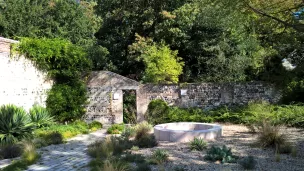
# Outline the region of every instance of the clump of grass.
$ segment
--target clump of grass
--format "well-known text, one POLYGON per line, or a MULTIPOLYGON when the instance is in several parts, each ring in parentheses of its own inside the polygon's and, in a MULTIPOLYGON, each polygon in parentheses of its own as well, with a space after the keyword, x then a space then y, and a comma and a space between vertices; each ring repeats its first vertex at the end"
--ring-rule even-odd
POLYGON ((111 138, 106 138, 105 140, 97 141, 92 144, 90 144, 87 151, 88 155, 94 158, 99 158, 104 159, 108 158, 113 155, 114 147, 113 143, 112 142, 111 138))
POLYGON ((272 124, 268 121, 264 120, 261 125, 258 129, 259 129, 258 141, 256 142, 262 147, 274 147, 274 149, 277 145, 279 147, 285 144, 286 143, 286 139, 285 135, 281 134, 280 131, 280 127, 272 124))
POLYGON ((242 167, 247 170, 251 170, 255 169, 257 162, 254 158, 253 156, 248 156, 244 158, 239 162, 242 167))
POLYGON ((141 139, 141 138, 149 135, 152 128, 152 124, 151 126, 148 122, 141 122, 140 124, 136 125, 135 130, 135 138, 136 140, 141 139))
POLYGON ((157 144, 158 144, 154 135, 150 133, 152 126, 146 122, 141 122, 143 123, 138 124, 135 129, 136 130, 135 137, 135 143, 138 147, 143 148, 149 148, 157 146, 157 144))
POLYGON ((107 130, 107 133, 110 134, 121 134, 125 128, 125 125, 123 124, 115 124, 111 125, 107 130))
POLYGON ((105 162, 104 160, 103 168, 100 170, 107 171, 129 171, 130 169, 130 165, 127 163, 122 161, 116 160, 106 160, 105 162))
POLYGON ((136 127, 126 127, 122 133, 121 136, 125 137, 125 138, 129 139, 133 137, 135 137, 136 129, 136 127))
POLYGON ((101 123, 97 121, 94 121, 88 124, 89 129, 94 130, 95 130, 99 129, 103 127, 102 123, 101 123))
POLYGON ((159 164, 159 165, 164 163, 164 162, 168 161, 168 156, 169 158, 168 152, 166 150, 158 149, 156 150, 152 153, 151 159, 150 157, 150 162, 155 164, 159 164))
POLYGON ((195 137, 189 144, 190 149, 193 150, 202 151, 207 148, 207 142, 202 138, 197 138, 195 137))
POLYGON ((138 154, 126 153, 122 159, 123 160, 127 162, 143 163, 145 162, 144 156, 143 156, 140 154, 138 154))
POLYGON ((32 142, 31 142, 28 141, 23 143, 23 148, 24 150, 22 156, 22 160, 28 164, 26 165, 31 165, 37 162, 37 161, 40 157, 40 156, 37 152, 35 146, 32 142))
POLYGON ((287 142, 286 143, 281 145, 278 147, 279 153, 284 154, 291 154, 293 149, 294 148, 295 148, 291 143, 287 142))
POLYGON ((17 161, 13 161, 12 164, 11 164, 6 167, 1 170, 3 171, 21 171, 27 169, 27 163, 25 161, 21 160, 15 160, 17 161))
POLYGON ((222 148, 214 146, 213 146, 208 150, 207 151, 207 155, 206 153, 205 159, 213 162, 218 161, 222 162, 223 163, 235 163, 237 158, 238 158, 237 156, 233 155, 230 148, 228 148, 224 145, 222 148))
POLYGON ((52 132, 48 134, 44 137, 46 142, 50 145, 51 144, 62 144, 64 142, 63 139, 63 135, 61 133, 57 132, 52 132))
POLYGON ((2 157, 5 159, 18 157, 21 156, 22 152, 22 150, 20 146, 21 145, 14 144, 10 144, 12 145, 5 145, 1 146, 0 155, 2 157))

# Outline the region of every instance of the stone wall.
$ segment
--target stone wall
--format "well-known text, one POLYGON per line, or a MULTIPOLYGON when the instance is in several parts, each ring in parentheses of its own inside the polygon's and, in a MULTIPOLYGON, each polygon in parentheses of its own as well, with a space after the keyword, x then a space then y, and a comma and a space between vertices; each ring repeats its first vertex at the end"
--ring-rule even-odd
POLYGON ((149 84, 141 85, 138 91, 137 98, 137 112, 138 120, 143 120, 146 111, 149 103, 153 100, 158 99, 163 99, 170 105, 178 106, 184 108, 194 107, 205 108, 213 108, 218 106, 223 105, 246 104, 251 101, 262 100, 267 101, 271 103, 277 103, 281 97, 280 94, 272 85, 261 82, 248 82, 246 83, 201 83, 193 84, 171 85, 159 85, 149 84))
POLYGON ((27 110, 32 107, 33 104, 45 105, 46 95, 47 90, 51 88, 53 82, 46 78, 46 74, 40 71, 35 67, 31 61, 26 59, 22 56, 18 56, 10 57, 10 44, 19 42, 13 40, 2 38, 0 36, 0 105, 7 104, 13 104, 24 107, 27 110))

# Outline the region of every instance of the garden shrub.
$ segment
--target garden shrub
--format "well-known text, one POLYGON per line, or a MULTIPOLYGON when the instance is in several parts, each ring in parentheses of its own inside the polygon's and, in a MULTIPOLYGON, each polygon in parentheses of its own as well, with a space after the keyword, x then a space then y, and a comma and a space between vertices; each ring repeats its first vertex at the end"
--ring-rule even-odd
POLYGON ((13 144, 7 144, 9 145, 5 145, 1 147, 0 152, 0 156, 5 159, 13 158, 21 156, 22 152, 22 150, 20 146, 21 145, 13 144))
POLYGON ((162 164, 167 161, 168 161, 168 158, 169 156, 167 151, 162 149, 158 149, 153 152, 151 157, 150 158, 150 162, 154 164, 162 164))
POLYGON ((135 171, 151 171, 151 168, 149 164, 145 162, 143 163, 137 163, 137 166, 135 171))
POLYGON ((89 129, 91 129, 93 131, 97 130, 103 127, 102 123, 101 123, 97 121, 94 121, 88 124, 89 129))
POLYGON ((37 128, 45 127, 53 124, 54 122, 54 120, 52 116, 50 116, 49 112, 44 107, 37 105, 35 105, 30 109, 29 114, 31 121, 31 122, 35 124, 37 128))
POLYGON ((166 122, 168 114, 170 108, 169 107, 165 101, 161 100, 157 99, 159 100, 154 100, 149 103, 147 113, 145 115, 145 119, 150 123, 153 125, 159 124, 165 122, 166 122))
POLYGON ((51 132, 51 133, 46 135, 45 138, 45 142, 46 140, 47 144, 51 145, 49 144, 56 144, 54 145, 58 144, 62 144, 64 141, 63 142, 63 137, 61 133, 57 132, 51 132))
POLYGON ((99 169, 101 170, 108 171, 127 171, 131 170, 131 168, 129 164, 129 163, 115 159, 111 159, 113 160, 105 160, 103 164, 103 168, 99 169))
POLYGON ((87 152, 89 156, 93 157, 94 158, 106 159, 113 155, 114 148, 114 144, 112 143, 112 139, 108 138, 104 139, 106 140, 97 141, 89 145, 87 152))
POLYGON ((152 128, 152 125, 151 125, 146 122, 141 122, 141 123, 136 125, 135 130, 135 140, 141 139, 141 138, 149 135, 152 128))
POLYGON ((206 153, 205 159, 213 162, 218 161, 222 162, 223 163, 235 163, 238 157, 232 154, 231 149, 226 147, 225 144, 222 148, 214 146, 207 150, 207 155, 206 153))
POLYGON ((31 122, 29 117, 24 109, 20 107, 18 107, 14 105, 2 105, 0 108, 0 143, 3 144, 12 144, 25 138, 27 138, 31 136, 33 131, 35 127, 31 122))
POLYGON ((255 169, 257 162, 254 158, 253 156, 249 156, 245 157, 239 162, 242 167, 247 170, 251 170, 255 169))
POLYGON ((262 147, 276 147, 276 146, 280 147, 280 146, 285 144, 286 143, 286 139, 285 135, 281 134, 280 131, 280 127, 278 126, 273 125, 273 124, 266 120, 264 120, 261 125, 261 126, 258 127, 258 134, 259 132, 257 143, 262 147))
POLYGON ((107 133, 110 134, 120 134, 124 131, 125 127, 125 125, 123 124, 115 124, 111 125, 107 130, 107 133))
POLYGON ((194 150, 201 151, 207 148, 207 142, 202 138, 196 138, 196 137, 191 141, 189 142, 189 146, 191 150, 194 150))
POLYGON ((149 134, 149 135, 141 137, 140 139, 135 139, 135 143, 137 147, 138 146, 140 148, 150 148, 154 147, 158 145, 157 141, 154 135, 153 134, 149 134))
POLYGON ((85 113, 85 105, 87 102, 87 94, 85 84, 82 80, 83 76, 89 73, 91 66, 91 62, 87 56, 86 52, 81 46, 75 45, 68 41, 60 39, 34 38, 23 38, 19 43, 13 46, 13 52, 17 52, 34 62, 39 69, 46 72, 50 78, 54 80, 54 84, 48 94, 46 102, 48 110, 52 116, 61 122, 70 121, 81 118, 85 113))
POLYGON ((122 159, 123 160, 127 162, 138 163, 144 163, 145 161, 144 156, 143 156, 140 154, 138 154, 126 153, 122 159))
POLYGON ((131 126, 132 127, 127 126, 129 127, 125 127, 124 131, 122 132, 121 136, 126 138, 129 139, 133 137, 135 137, 136 132, 136 128, 131 126))

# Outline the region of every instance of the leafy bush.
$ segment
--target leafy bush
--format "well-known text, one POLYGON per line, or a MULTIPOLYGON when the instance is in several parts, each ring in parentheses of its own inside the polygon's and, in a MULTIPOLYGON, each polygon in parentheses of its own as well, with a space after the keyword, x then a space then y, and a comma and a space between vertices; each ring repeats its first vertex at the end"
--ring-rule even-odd
POLYGON ((151 159, 150 157, 150 162, 154 163, 155 164, 161 164, 167 161, 169 156, 167 151, 166 150, 159 149, 155 150, 152 154, 151 159))
POLYGON ((145 119, 150 123, 153 125, 154 125, 166 122, 168 116, 169 110, 170 109, 166 102, 158 99, 159 100, 154 100, 149 103, 147 113, 145 115, 145 119))
POLYGON ((11 144, 21 140, 25 138, 27 138, 31 136, 33 131, 35 127, 31 122, 26 112, 23 108, 18 107, 14 105, 2 105, 0 108, 0 143, 3 144, 11 144))
POLYGON ((201 151, 207 148, 207 142, 202 138, 197 138, 195 137, 189 144, 190 149, 193 150, 201 151))
POLYGON ((286 139, 285 135, 282 134, 281 135, 279 126, 275 126, 271 123, 268 121, 264 120, 261 125, 258 129, 259 134, 258 137, 258 144, 262 147, 274 147, 278 146, 279 147, 284 144, 286 143, 286 139))
POLYGON ((150 148, 154 147, 158 145, 157 141, 154 135, 153 134, 149 134, 151 135, 144 136, 139 139, 137 139, 135 140, 135 144, 140 148, 150 148))
POLYGON ((254 158, 253 156, 248 156, 244 158, 239 162, 242 167, 247 170, 251 170, 255 169, 257 162, 254 158))
POLYGON ((13 158, 21 156, 22 152, 22 150, 20 146, 21 145, 13 144, 7 144, 9 145, 5 145, 1 147, 0 156, 4 158, 4 159, 13 158))
POLYGON ((123 124, 114 124, 112 125, 107 129, 107 133, 112 134, 121 134, 125 128, 125 125, 123 124))
POLYGON ((97 121, 94 121, 92 122, 88 125, 90 129, 94 131, 98 129, 102 128, 103 125, 101 125, 103 124, 97 121))
POLYGON ((39 128, 43 127, 48 126, 54 123, 54 121, 53 117, 51 117, 49 113, 45 108, 41 106, 35 105, 30 109, 29 114, 31 121, 31 122, 35 124, 37 128, 39 128))
POLYGON ((221 161, 223 163, 235 163, 238 157, 233 155, 230 148, 228 148, 224 145, 222 148, 214 146, 207 150, 207 155, 206 153, 205 159, 211 161, 215 162, 216 161, 221 161))
POLYGON ((87 153, 88 153, 88 155, 94 158, 106 159, 113 155, 114 147, 114 146, 111 139, 109 138, 104 139, 106 140, 97 141, 90 145, 89 145, 87 153))
POLYGON ((126 137, 124 138, 130 139, 130 138, 135 136, 136 132, 136 127, 126 127, 122 133, 121 136, 126 137))
POLYGON ((139 149, 139 147, 137 146, 132 146, 131 150, 136 151, 140 150, 139 149))
POLYGON ((63 142, 63 137, 61 133, 57 132, 51 132, 51 133, 46 135, 45 138, 45 142, 46 140, 47 144, 51 145, 49 144, 56 144, 54 145, 58 144, 62 144, 63 142))

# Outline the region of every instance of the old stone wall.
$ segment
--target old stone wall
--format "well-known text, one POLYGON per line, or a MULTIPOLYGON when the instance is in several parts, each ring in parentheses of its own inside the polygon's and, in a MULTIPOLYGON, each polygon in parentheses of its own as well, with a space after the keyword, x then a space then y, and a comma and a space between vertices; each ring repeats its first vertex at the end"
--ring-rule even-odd
POLYGON ((46 95, 47 90, 51 88, 53 82, 46 78, 46 74, 38 70, 31 61, 26 59, 22 56, 16 56, 12 57, 10 54, 10 44, 19 42, 13 40, 2 38, 0 36, 0 105, 7 104, 13 104, 24 107, 27 110, 32 107, 33 104, 45 105, 46 95))
POLYGON ((151 100, 160 99, 165 100, 168 104, 185 108, 192 107, 207 108, 213 108, 217 106, 223 105, 246 104, 251 101, 263 100, 272 103, 278 102, 280 98, 280 94, 272 85, 261 82, 248 82, 244 83, 201 83, 193 84, 171 85, 159 85, 149 84, 141 85, 138 91, 137 96, 137 114, 138 120, 144 120, 144 115, 151 100))

